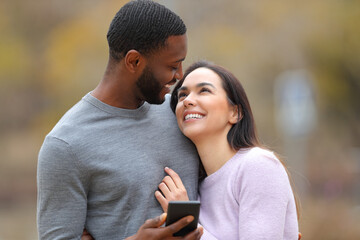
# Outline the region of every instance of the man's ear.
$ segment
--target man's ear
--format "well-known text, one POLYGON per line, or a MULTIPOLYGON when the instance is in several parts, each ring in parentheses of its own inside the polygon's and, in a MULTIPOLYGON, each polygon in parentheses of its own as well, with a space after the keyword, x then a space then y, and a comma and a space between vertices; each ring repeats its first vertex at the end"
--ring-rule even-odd
POLYGON ((230 116, 229 120, 230 124, 233 124, 231 125, 238 123, 242 118, 243 117, 242 114, 240 105, 233 105, 233 107, 232 105, 230 109, 231 113, 230 111, 230 116))
POLYGON ((124 63, 129 72, 135 73, 136 72, 140 69, 142 69, 142 65, 143 65, 145 60, 144 58, 138 51, 134 50, 129 50, 125 56, 124 59, 124 63))

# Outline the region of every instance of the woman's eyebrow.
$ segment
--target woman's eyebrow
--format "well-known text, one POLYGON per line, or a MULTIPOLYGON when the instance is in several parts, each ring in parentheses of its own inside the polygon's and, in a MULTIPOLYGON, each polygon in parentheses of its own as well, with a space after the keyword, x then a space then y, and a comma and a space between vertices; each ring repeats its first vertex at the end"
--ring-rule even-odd
MULTIPOLYGON (((202 83, 198 83, 196 86, 196 88, 199 88, 205 86, 210 86, 215 89, 217 88, 212 84, 207 82, 200 82, 202 83)), ((188 90, 188 87, 187 86, 183 86, 179 88, 178 91, 184 91, 188 90)))
POLYGON ((211 86, 211 87, 216 89, 216 87, 212 84, 207 82, 203 82, 196 85, 197 88, 205 86, 211 86))
POLYGON ((185 86, 183 86, 179 88, 178 91, 186 91, 188 88, 185 86))

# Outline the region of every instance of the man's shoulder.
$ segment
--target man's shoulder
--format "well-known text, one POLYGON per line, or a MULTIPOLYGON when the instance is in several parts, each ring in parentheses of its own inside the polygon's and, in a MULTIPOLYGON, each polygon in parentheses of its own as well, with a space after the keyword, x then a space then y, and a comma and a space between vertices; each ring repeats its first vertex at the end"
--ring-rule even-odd
POLYGON ((60 139, 67 142, 67 137, 69 136, 73 136, 80 132, 84 123, 88 113, 91 113, 91 110, 89 108, 89 104, 88 104, 82 99, 69 109, 60 119, 53 128, 48 134, 47 136, 48 136, 60 139))

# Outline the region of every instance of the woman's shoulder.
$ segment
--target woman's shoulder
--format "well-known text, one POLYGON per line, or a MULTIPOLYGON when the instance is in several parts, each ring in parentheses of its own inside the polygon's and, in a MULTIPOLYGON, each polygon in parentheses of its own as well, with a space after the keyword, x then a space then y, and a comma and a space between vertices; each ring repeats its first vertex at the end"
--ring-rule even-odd
POLYGON ((239 157, 241 158, 242 162, 242 168, 247 171, 252 170, 258 173, 268 173, 268 171, 275 172, 281 171, 282 172, 285 170, 279 159, 277 158, 273 152, 267 149, 262 148, 258 147, 253 147, 253 148, 246 150, 248 151, 241 153, 240 151, 239 157))
POLYGON ((239 153, 245 161, 256 162, 261 162, 266 161, 266 163, 269 159, 275 162, 279 162, 278 158, 275 156, 274 152, 271 151, 267 149, 258 147, 254 147, 244 150, 239 150, 238 154, 239 153))
POLYGON ((249 187, 258 188, 261 186, 265 188, 279 188, 286 191, 288 190, 289 181, 288 176, 285 169, 283 165, 273 152, 269 150, 257 147, 253 147, 255 148, 250 149, 242 154, 240 154, 242 163, 240 167, 237 172, 235 181, 237 185, 237 192, 239 193, 241 188, 245 186, 249 187))

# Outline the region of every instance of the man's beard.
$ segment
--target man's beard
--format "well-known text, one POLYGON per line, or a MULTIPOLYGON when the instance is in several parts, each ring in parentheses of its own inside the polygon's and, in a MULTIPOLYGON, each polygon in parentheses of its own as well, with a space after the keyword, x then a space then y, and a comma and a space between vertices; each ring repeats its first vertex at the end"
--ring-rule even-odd
POLYGON ((136 84, 140 91, 143 96, 144 100, 151 104, 160 104, 164 102, 166 98, 161 98, 160 93, 162 89, 162 87, 159 82, 154 76, 151 70, 146 66, 144 69, 142 74, 137 81, 136 84))

